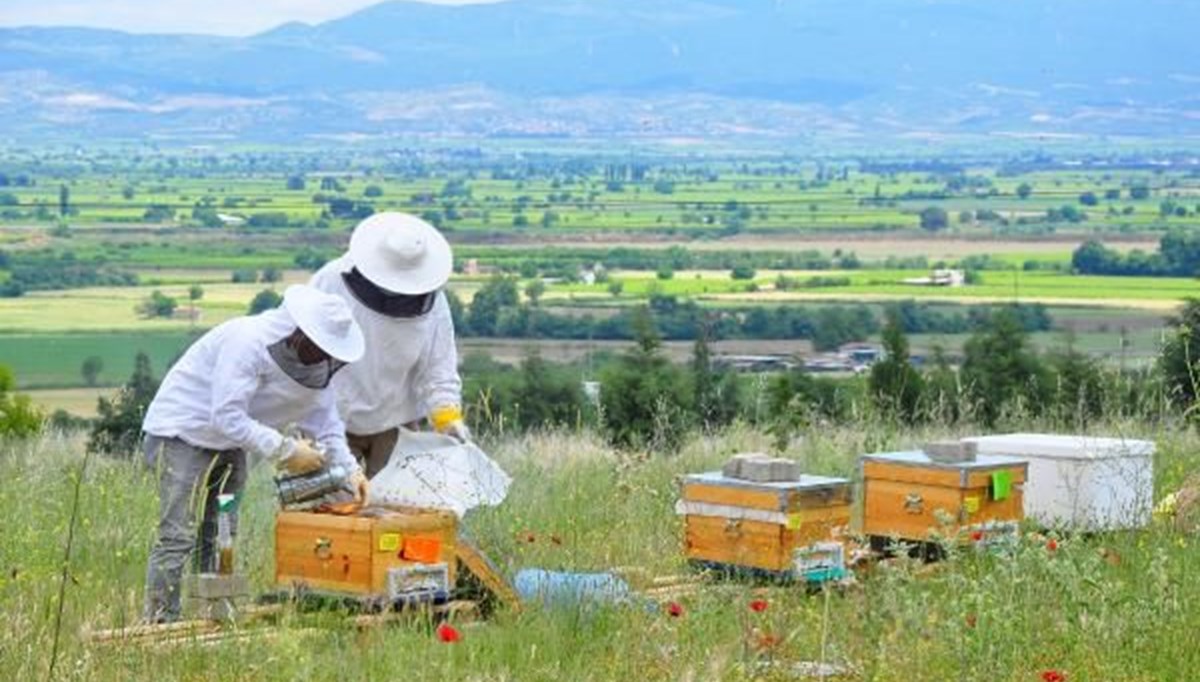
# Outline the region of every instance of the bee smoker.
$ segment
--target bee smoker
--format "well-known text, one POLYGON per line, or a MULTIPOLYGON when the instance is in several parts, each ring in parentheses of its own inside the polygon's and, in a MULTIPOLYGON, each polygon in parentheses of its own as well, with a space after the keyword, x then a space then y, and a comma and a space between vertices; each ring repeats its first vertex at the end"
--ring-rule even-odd
POLYGON ((350 472, 342 465, 333 465, 312 472, 291 476, 280 476, 275 479, 277 490, 281 505, 295 505, 313 500, 342 489, 346 484, 350 472))

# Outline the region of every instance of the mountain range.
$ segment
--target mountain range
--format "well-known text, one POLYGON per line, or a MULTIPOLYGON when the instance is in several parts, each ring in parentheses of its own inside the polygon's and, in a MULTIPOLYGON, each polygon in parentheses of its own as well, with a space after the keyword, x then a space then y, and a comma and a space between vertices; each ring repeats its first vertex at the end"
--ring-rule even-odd
POLYGON ((245 39, 198 35, 141 35, 108 30, 35 27, 0 29, 0 139, 52 136, 283 140, 326 136, 451 135, 486 136, 752 136, 844 139, 927 138, 956 135, 1189 137, 1200 133, 1200 43, 1190 35, 1200 19, 1200 3, 1183 0, 520 0, 457 6, 394 0, 319 25, 287 24, 245 39))

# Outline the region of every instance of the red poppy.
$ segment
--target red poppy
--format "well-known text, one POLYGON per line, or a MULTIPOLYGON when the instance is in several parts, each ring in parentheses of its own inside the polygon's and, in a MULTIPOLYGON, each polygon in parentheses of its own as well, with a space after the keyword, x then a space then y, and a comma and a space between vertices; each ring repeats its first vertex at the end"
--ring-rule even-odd
POLYGON ((984 535, 983 531, 979 530, 976 530, 970 533, 970 539, 975 542, 979 542, 983 539, 984 535))
POLYGON ((766 611, 769 605, 767 601, 762 599, 754 599, 749 604, 749 608, 753 611, 758 612, 762 612, 766 611))
POLYGON ((447 623, 442 623, 437 628, 436 633, 439 640, 444 643, 456 643, 462 641, 462 635, 460 631, 453 626, 447 623))
POLYGON ((1048 551, 1053 552, 1058 549, 1058 544, 1055 539, 1051 539, 1046 542, 1046 547, 1048 551))
POLYGON ((683 605, 674 601, 667 604, 667 612, 670 617, 678 618, 684 615, 685 611, 683 605))
POLYGON ((972 613, 967 615, 965 619, 966 625, 970 628, 975 628, 977 623, 977 616, 972 613))
POLYGON ((535 535, 531 532, 525 534, 524 540, 528 543, 534 543, 536 539, 535 535))
POLYGON ((1041 673, 1041 679, 1045 682, 1065 682, 1067 678, 1065 674, 1056 670, 1046 670, 1041 673))

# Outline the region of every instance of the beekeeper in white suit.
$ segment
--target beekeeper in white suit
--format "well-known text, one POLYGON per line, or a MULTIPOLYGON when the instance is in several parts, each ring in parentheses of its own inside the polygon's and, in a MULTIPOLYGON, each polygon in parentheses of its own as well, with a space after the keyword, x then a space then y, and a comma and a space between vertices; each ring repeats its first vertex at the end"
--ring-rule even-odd
POLYGON ((281 308, 225 322, 202 336, 167 373, 143 421, 145 460, 159 472, 160 511, 157 541, 150 556, 147 572, 145 618, 152 623, 179 619, 181 573, 194 546, 198 546, 198 570, 214 570, 217 494, 238 494, 244 486, 250 454, 272 459, 289 474, 308 473, 324 466, 327 458, 351 471, 350 484, 359 500, 366 499, 367 481, 349 450, 330 381, 342 367, 363 357, 364 337, 344 300, 307 286, 292 286, 286 290, 281 308), (197 542, 196 511, 203 499, 204 517, 197 542), (298 429, 300 434, 282 433, 282 429, 298 429))
POLYGON ((416 216, 386 211, 373 215, 356 226, 346 254, 322 267, 312 278, 312 286, 347 300, 367 340, 364 358, 345 370, 335 383, 341 415, 345 421, 349 446, 364 462, 368 477, 383 469, 396 445, 400 427, 413 426, 427 418, 435 430, 467 443, 471 437, 462 417, 462 384, 458 372, 454 330, 449 305, 442 291, 452 271, 452 252, 447 240, 433 227, 416 216))

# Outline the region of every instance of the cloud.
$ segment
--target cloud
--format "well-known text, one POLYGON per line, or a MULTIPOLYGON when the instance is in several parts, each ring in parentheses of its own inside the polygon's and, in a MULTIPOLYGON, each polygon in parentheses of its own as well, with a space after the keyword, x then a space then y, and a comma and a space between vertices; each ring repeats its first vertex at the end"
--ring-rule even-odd
MULTIPOLYGON (((288 22, 319 23, 346 15, 379 2, 379 0, 108 0, 99 3, 95 0, 4 0, 0 5, 0 26, 78 26, 114 29, 138 33, 191 33, 242 36, 255 34, 288 22)), ((470 4, 482 0, 420 0, 440 4, 470 4)))

